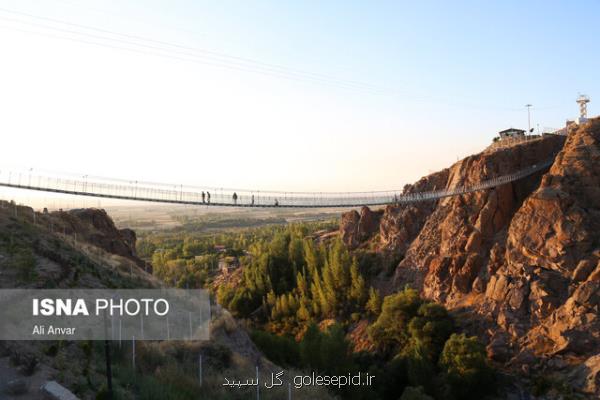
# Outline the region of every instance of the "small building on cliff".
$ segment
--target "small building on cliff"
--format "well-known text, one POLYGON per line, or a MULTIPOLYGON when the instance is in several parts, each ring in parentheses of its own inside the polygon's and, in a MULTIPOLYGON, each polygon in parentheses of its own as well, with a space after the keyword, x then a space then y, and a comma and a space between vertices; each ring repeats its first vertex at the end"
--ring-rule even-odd
POLYGON ((499 136, 500 140, 507 139, 507 138, 524 137, 525 135, 525 130, 514 128, 510 128, 499 132, 499 136))

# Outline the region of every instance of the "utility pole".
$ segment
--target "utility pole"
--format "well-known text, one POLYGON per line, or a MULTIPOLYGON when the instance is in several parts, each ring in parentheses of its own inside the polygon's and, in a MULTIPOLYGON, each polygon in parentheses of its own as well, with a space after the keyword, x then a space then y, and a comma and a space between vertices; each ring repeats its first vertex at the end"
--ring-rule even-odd
POLYGON ((526 104, 525 107, 527 108, 528 118, 528 133, 530 133, 531 129, 530 109, 532 106, 532 104, 526 104))
POLYGON ((259 375, 259 368, 257 364, 256 369, 256 378, 257 382, 256 389, 256 399, 259 400, 260 400, 260 392, 259 375))
POLYGON ((111 400, 113 399, 113 395, 112 376, 111 362, 110 343, 108 339, 107 323, 106 310, 104 313, 104 333, 105 339, 104 341, 105 353, 106 369, 107 379, 108 399, 111 400))
POLYGON ((202 354, 199 354, 199 385, 202 386, 203 380, 202 362, 202 354))

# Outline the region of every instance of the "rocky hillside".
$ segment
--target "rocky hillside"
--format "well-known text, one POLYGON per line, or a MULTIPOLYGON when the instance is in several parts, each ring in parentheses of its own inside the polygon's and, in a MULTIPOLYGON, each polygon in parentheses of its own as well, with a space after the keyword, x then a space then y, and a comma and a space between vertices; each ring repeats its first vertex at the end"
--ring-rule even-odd
POLYGON ((137 238, 135 232, 130 229, 117 229, 113 221, 103 209, 87 208, 89 209, 76 209, 65 211, 60 211, 49 213, 45 213, 38 217, 38 222, 46 226, 64 234, 76 237, 102 249, 112 254, 122 256, 132 261, 141 268, 147 268, 146 263, 136 256, 136 242, 137 238))
POLYGON ((8 288, 19 287, 144 287, 157 285, 158 281, 139 267, 146 264, 135 256, 135 236, 116 229, 112 221, 104 211, 96 209, 49 213, 34 212, 32 208, 0 200, 0 287, 8 288))
MULTIPOLYGON (((36 212, 31 208, 0 200, 0 288, 157 288, 162 283, 145 270, 150 270, 135 254, 135 232, 128 230, 119 230, 104 210, 86 209, 52 212, 36 212)), ((211 340, 204 342, 139 342, 137 349, 141 355, 138 368, 139 384, 134 390, 128 381, 132 376, 119 377, 118 372, 127 367, 131 349, 122 351, 113 347, 116 353, 115 382, 123 398, 132 398, 131 392, 145 390, 142 385, 164 384, 160 368, 143 368, 144 360, 158 360, 175 368, 183 367, 183 361, 172 354, 196 360, 201 353, 207 365, 207 398, 216 398, 222 395, 222 376, 252 376, 256 364, 266 376, 277 367, 263 357, 242 327, 224 310, 217 306, 212 307, 211 340)), ((39 400, 48 398, 39 387, 56 380, 82 399, 94 399, 104 383, 104 350, 99 342, 92 342, 52 341, 0 341, 0 399, 16 399, 39 400)), ((176 370, 168 378, 187 383, 190 377, 176 370)), ((330 398, 324 391, 315 389, 311 394, 317 393, 316 398, 330 398)), ((195 383, 187 388, 200 394, 200 388, 195 383)), ((196 368, 189 369, 196 377, 196 368)))
POLYGON ((389 292, 409 284, 419 289, 424 296, 444 304, 469 320, 466 327, 487 341, 489 354, 496 362, 524 375, 555 373, 579 390, 600 395, 600 324, 599 319, 600 293, 600 118, 570 131, 568 137, 548 136, 508 148, 487 151, 467 158, 406 188, 406 192, 447 188, 470 184, 516 171, 530 165, 554 158, 554 163, 549 169, 515 182, 493 189, 435 201, 388 207, 379 214, 363 209, 360 214, 355 211, 342 216, 341 233, 348 247, 374 249, 381 254, 391 254, 400 259, 391 278, 382 283, 382 290, 389 292))

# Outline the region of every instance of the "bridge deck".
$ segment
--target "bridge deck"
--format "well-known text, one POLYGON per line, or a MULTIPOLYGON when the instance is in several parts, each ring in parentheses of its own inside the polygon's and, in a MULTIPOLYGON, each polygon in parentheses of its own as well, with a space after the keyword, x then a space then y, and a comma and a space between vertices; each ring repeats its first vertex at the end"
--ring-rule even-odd
POLYGON ((44 175, 32 175, 31 171, 19 173, 0 169, 0 186, 37 191, 102 198, 185 205, 224 207, 251 207, 260 208, 275 207, 298 208, 335 208, 409 203, 434 200, 492 188, 518 180, 549 167, 554 160, 548 160, 506 175, 491 178, 472 185, 425 192, 405 193, 400 191, 362 192, 295 192, 259 191, 228 189, 216 189, 132 181, 126 181, 115 179, 82 177, 78 179, 44 175), (237 201, 233 197, 233 193, 237 194, 237 201))

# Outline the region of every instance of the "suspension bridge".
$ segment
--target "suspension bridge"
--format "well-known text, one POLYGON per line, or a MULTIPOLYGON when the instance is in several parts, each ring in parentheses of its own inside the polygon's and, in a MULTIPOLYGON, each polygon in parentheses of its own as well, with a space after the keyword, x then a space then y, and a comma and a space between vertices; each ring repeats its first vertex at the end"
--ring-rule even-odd
POLYGON ((159 203, 221 207, 247 207, 266 208, 270 207, 293 208, 335 208, 369 206, 380 206, 390 204, 402 204, 434 200, 494 188, 524 178, 549 167, 554 160, 550 159, 502 176, 492 177, 473 184, 431 191, 415 192, 401 190, 361 192, 295 192, 213 188, 126 180, 99 177, 34 173, 33 169, 27 170, 0 170, 0 186, 12 188, 71 195, 159 203))

